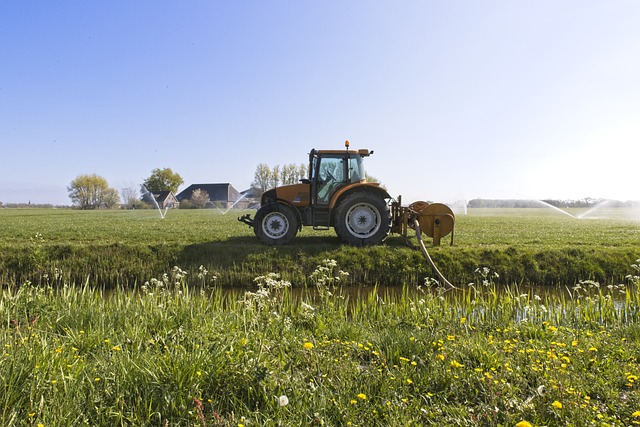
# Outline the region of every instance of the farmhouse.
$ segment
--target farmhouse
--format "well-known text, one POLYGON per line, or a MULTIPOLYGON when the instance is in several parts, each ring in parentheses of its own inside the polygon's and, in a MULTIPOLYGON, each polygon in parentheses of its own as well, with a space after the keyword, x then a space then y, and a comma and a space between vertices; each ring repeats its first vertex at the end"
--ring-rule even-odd
POLYGON ((204 191, 209 195, 209 199, 211 203, 222 208, 231 208, 231 207, 243 209, 247 207, 252 200, 248 197, 238 191, 229 183, 206 183, 204 184, 192 184, 176 196, 178 202, 185 200, 190 200, 194 191, 198 189, 204 191))
POLYGON ((155 193, 154 191, 153 196, 157 203, 160 208, 172 208, 178 205, 178 201, 175 195, 170 191, 160 191, 155 193))

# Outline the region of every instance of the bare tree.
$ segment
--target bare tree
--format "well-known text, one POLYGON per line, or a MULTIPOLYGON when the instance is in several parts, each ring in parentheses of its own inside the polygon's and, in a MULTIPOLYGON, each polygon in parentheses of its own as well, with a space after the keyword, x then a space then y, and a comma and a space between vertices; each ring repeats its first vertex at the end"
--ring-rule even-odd
POLYGON ((271 182, 271 169, 267 164, 261 163, 256 168, 254 175, 254 180, 251 186, 263 193, 270 188, 271 182))
POLYGON ((270 185, 271 189, 279 186, 281 181, 281 168, 278 164, 272 168, 271 172, 270 185))
POLYGON ((139 194, 138 190, 132 187, 125 187, 120 190, 120 194, 124 205, 128 207, 132 208, 137 205, 140 200, 139 198, 139 194))
POLYGON ((194 190, 190 198, 191 202, 195 207, 200 208, 204 208, 210 200, 210 197, 207 191, 198 188, 194 190))
POLYGON ((283 165, 281 172, 281 179, 282 185, 288 185, 297 183, 298 179, 298 167, 294 164, 283 165))
POLYGON ((298 167, 298 179, 301 179, 308 178, 308 169, 307 165, 303 164, 299 164, 298 167))

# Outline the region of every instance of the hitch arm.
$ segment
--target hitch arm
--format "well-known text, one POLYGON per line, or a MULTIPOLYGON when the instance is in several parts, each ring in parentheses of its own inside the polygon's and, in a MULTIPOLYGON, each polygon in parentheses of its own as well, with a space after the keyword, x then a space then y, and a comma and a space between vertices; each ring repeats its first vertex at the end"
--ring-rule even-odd
POLYGON ((246 224, 250 227, 253 228, 254 224, 254 220, 252 219, 250 214, 246 214, 238 218, 238 221, 242 222, 246 224))

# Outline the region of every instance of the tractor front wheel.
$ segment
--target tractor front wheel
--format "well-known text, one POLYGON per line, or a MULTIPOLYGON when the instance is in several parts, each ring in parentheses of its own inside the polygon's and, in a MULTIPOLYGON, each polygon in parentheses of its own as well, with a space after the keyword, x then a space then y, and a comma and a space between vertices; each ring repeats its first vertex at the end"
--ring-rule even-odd
POLYGON ((337 210, 335 222, 335 231, 339 238, 344 242, 353 245, 363 246, 370 245, 376 245, 380 243, 386 238, 390 231, 391 225, 391 218, 388 206, 385 200, 376 194, 368 192, 358 192, 348 196, 341 202, 337 210))
POLYGON ((271 246, 286 244, 296 236, 298 229, 298 225, 295 213, 292 208, 285 205, 276 203, 262 206, 257 212, 253 223, 254 227, 254 232, 260 241, 271 246))

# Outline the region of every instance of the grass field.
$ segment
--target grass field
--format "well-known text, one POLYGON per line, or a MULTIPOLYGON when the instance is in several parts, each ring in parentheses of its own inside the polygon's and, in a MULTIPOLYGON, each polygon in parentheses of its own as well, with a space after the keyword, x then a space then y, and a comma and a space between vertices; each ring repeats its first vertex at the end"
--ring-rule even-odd
POLYGON ((379 248, 340 247, 334 233, 306 230, 286 248, 264 248, 235 215, 221 215, 208 211, 170 211, 163 220, 153 211, 0 210, 2 293, 0 304, 0 425, 37 427, 96 425, 121 426, 512 426, 626 426, 640 424, 640 272, 638 223, 625 218, 578 220, 537 210, 480 211, 458 216, 455 245, 431 250, 440 268, 463 285, 454 291, 424 280, 432 275, 416 247, 406 247, 402 238, 392 237, 379 248), (546 292, 550 287, 523 286, 534 278, 558 284, 562 292, 546 292), (404 284, 400 292, 382 286, 404 284), (246 289, 224 289, 227 284, 246 289))
MULTIPOLYGON (((225 216, 214 210, 171 210, 163 220, 156 210, 121 211, 87 211, 44 209, 0 209, 0 283, 15 283, 27 280, 38 283, 56 269, 67 281, 80 283, 89 278, 107 286, 130 285, 156 276, 177 266, 193 275, 201 265, 215 273, 222 286, 245 286, 256 276, 268 271, 278 272, 296 286, 303 286, 315 266, 324 259, 334 259, 350 268, 350 284, 385 285, 420 284, 428 276, 435 277, 416 247, 415 236, 407 246, 403 237, 391 235, 381 247, 353 248, 340 245, 333 231, 316 231, 305 228, 291 244, 281 248, 271 248, 261 245, 247 226, 235 220, 242 212, 232 211, 225 216)), ((448 238, 443 239, 443 245, 430 251, 440 269, 451 282, 464 284, 475 279, 473 272, 477 267, 486 266, 499 273, 499 283, 571 284, 583 279, 591 279, 606 283, 616 283, 623 280, 631 264, 640 256, 640 222, 630 219, 633 212, 622 209, 605 212, 610 218, 578 220, 547 209, 478 209, 456 217, 455 246, 448 246, 448 238)))

